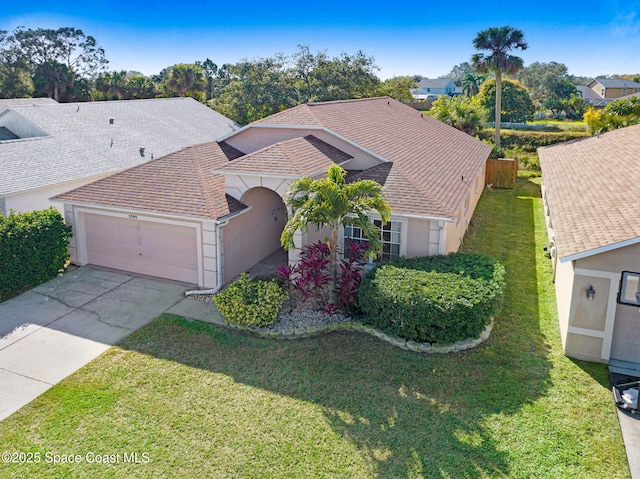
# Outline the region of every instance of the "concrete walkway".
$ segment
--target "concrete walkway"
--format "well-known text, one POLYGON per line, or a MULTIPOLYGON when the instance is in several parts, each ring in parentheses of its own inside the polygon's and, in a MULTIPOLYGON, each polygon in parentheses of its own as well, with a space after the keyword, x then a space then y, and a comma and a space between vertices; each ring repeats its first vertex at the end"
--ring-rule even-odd
POLYGON ((7 417, 34 399, 52 386, 91 361, 107 349, 184 299, 184 291, 190 289, 188 285, 157 279, 144 278, 82 266, 0 304, 0 420, 7 417))

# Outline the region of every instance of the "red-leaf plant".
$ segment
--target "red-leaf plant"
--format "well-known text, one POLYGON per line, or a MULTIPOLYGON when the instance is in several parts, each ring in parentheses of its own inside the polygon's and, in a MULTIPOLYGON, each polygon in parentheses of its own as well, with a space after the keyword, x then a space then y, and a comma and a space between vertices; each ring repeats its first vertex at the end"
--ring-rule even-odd
POLYGON ((327 286, 331 283, 331 278, 328 272, 328 268, 330 261, 330 250, 326 243, 319 242, 304 247, 300 253, 301 259, 295 267, 285 266, 277 267, 277 274, 287 282, 292 290, 300 295, 303 303, 311 299, 316 306, 326 305, 322 310, 330 314, 337 308, 353 307, 357 306, 356 297, 362 278, 363 258, 367 248, 366 244, 350 242, 347 248, 347 259, 342 260, 340 264, 340 273, 337 280, 336 291, 338 302, 337 306, 332 303, 327 304, 328 293, 327 286))

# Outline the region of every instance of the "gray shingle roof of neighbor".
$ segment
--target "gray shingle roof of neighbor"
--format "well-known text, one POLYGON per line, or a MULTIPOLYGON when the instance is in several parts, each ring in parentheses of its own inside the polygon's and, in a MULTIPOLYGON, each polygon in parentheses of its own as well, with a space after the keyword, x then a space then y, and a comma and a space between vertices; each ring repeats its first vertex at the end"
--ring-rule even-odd
POLYGON ((605 248, 640 238, 640 224, 637 213, 640 209, 640 197, 638 190, 640 183, 640 125, 635 125, 588 138, 575 140, 538 149, 552 223, 556 238, 556 245, 559 258, 594 254, 605 248))
POLYGON ((43 98, 24 98, 4 99, 0 99, 0 109, 9 106, 11 107, 16 106, 42 106, 46 105, 59 104, 51 98, 43 98))
POLYGON ((190 98, 168 98, 160 99, 54 104, 47 103, 36 106, 10 106, 0 111, 0 126, 3 115, 13 112, 18 113, 27 123, 36 125, 47 134, 33 138, 25 138, 0 142, 0 157, 2 161, 2 173, 0 177, 0 196, 46 187, 52 185, 119 171, 168 154, 189 146, 215 140, 240 127, 234 122, 204 105, 190 98))
POLYGON ((440 78, 434 79, 422 78, 417 84, 418 88, 443 88, 449 84, 452 80, 449 78, 440 78))
POLYGON ((640 88, 640 83, 620 78, 597 78, 593 80, 598 82, 606 88, 640 88))

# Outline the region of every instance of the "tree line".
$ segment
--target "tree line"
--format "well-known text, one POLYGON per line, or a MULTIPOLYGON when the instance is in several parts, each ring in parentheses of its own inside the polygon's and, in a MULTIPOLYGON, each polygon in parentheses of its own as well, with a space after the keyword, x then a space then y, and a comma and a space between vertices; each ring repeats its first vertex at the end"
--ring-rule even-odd
POLYGON ((377 76, 378 68, 373 58, 360 50, 353 54, 344 53, 331 57, 325 51, 313 52, 306 46, 300 46, 293 55, 277 54, 270 58, 242 59, 238 63, 218 65, 210 59, 169 66, 156 75, 148 76, 133 72, 107 70, 108 61, 104 49, 97 44, 96 40, 79 29, 68 27, 54 29, 17 27, 14 31, 0 31, 0 98, 50 97, 60 102, 190 96, 207 104, 242 125, 304 102, 337 100, 388 95, 401 100, 411 100, 410 90, 414 85, 414 77, 396 77, 383 81, 377 76))
MULTIPOLYGON (((332 56, 323 51, 313 52, 306 46, 301 46, 291 55, 278 54, 267 58, 243 59, 236 63, 219 65, 210 59, 169 66, 156 75, 146 76, 137 72, 109 71, 105 51, 92 36, 72 27, 54 29, 18 27, 11 32, 0 30, 0 98, 50 97, 60 102, 141 99, 147 98, 191 96, 242 125, 308 101, 327 101, 388 95, 402 101, 413 101, 411 92, 422 76, 398 76, 383 81, 376 75, 379 69, 373 58, 361 51, 332 56)), ((571 76, 565 64, 554 62, 544 63, 536 62, 525 67, 519 57, 510 54, 510 49, 526 49, 523 32, 508 26, 480 31, 472 43, 477 50, 489 53, 476 53, 470 61, 454 66, 448 75, 462 90, 465 98, 441 98, 432 108, 434 116, 471 134, 488 118, 500 117, 502 121, 521 122, 532 116, 535 111, 551 111, 556 117, 581 118, 585 112, 584 103, 575 85, 589 80, 571 76)), ((628 80, 638 81, 638 76, 627 75, 628 80)))

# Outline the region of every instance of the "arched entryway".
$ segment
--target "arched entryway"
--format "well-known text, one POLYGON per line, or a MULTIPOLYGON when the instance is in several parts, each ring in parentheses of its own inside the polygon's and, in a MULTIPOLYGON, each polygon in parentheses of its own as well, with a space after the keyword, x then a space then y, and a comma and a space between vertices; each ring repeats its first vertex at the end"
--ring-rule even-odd
POLYGON ((240 200, 245 204, 250 207, 249 211, 234 218, 223 229, 224 281, 229 281, 281 248, 280 237, 287 220, 287 209, 281 197, 273 190, 263 187, 253 187, 244 192, 240 200))

